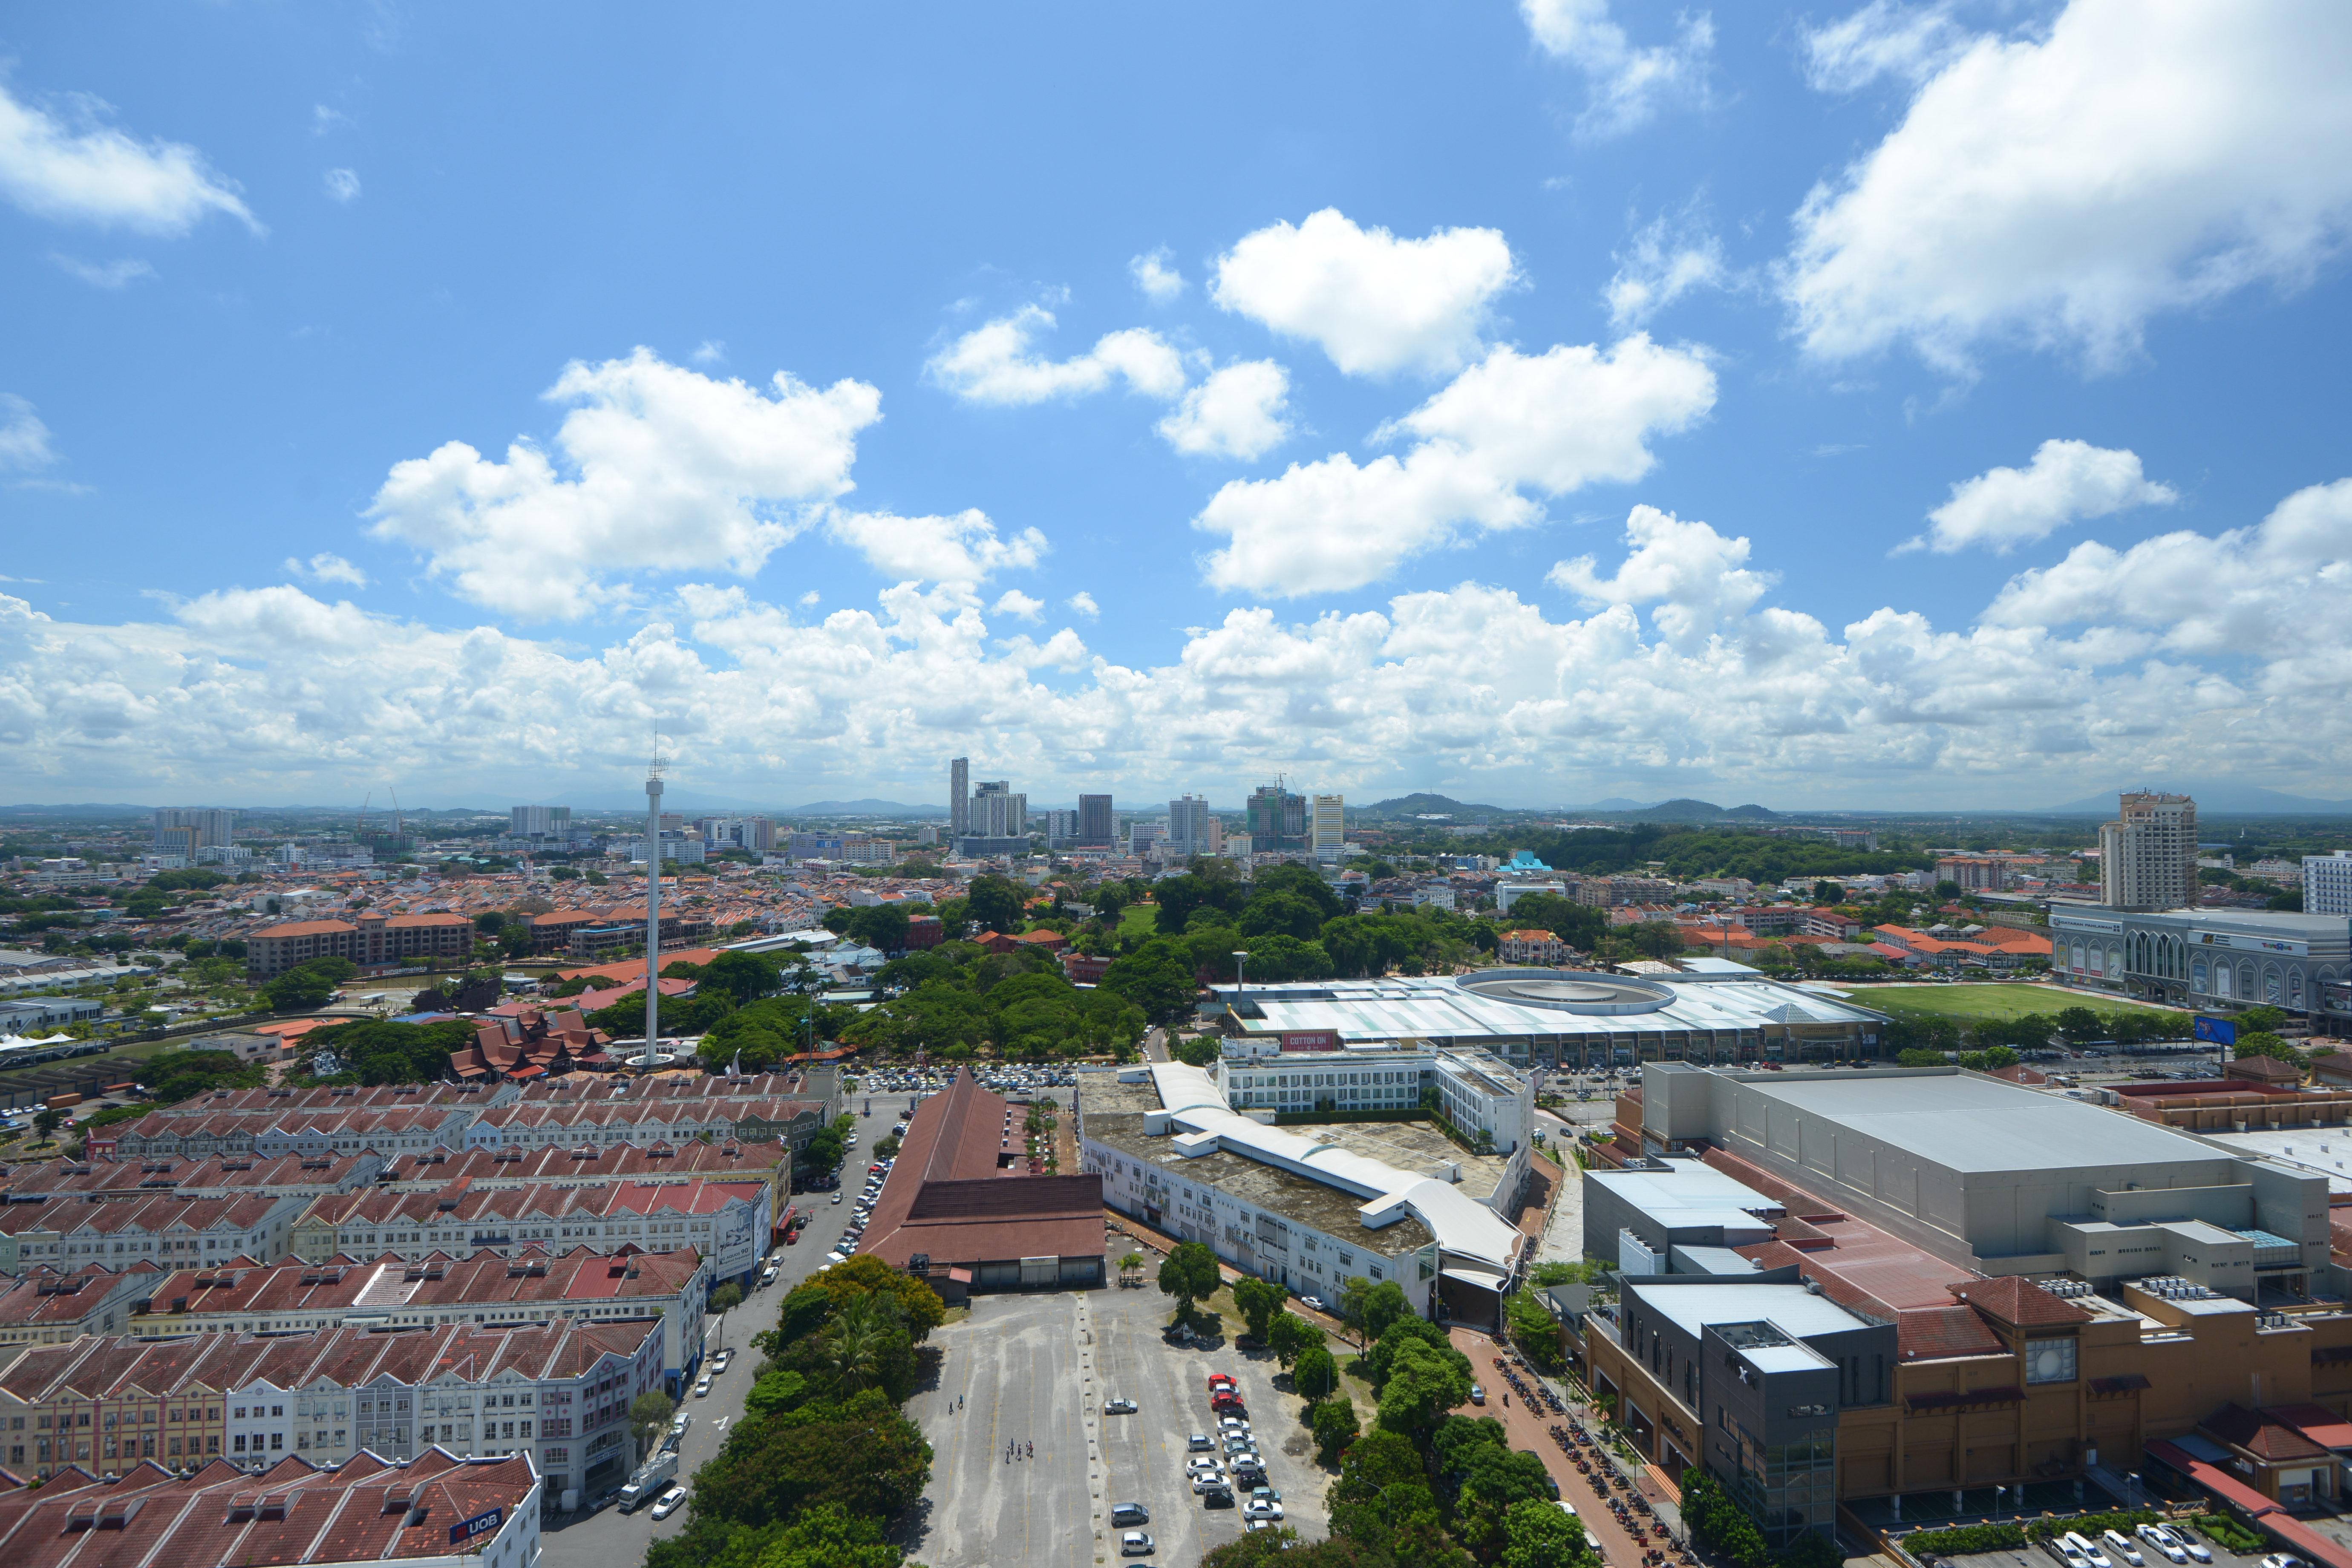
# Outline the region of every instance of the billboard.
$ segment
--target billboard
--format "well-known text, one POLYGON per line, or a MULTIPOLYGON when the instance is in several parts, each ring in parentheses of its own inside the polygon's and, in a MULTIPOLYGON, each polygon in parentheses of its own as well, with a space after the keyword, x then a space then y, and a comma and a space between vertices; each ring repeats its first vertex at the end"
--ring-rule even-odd
POLYGON ((1286 1031, 1280 1037, 1281 1049, 1285 1051, 1337 1051, 1339 1047, 1339 1038, 1337 1031, 1328 1030, 1286 1031))
POLYGON ((502 1521, 503 1509, 495 1508, 488 1511, 454 1523, 448 1527, 448 1539, 451 1545, 459 1544, 483 1535, 497 1532, 502 1521))
POLYGON ((2197 1041, 2233 1047, 2237 1037, 2237 1027, 2233 1020, 2211 1016, 2199 1015, 2194 1016, 2192 1027, 2193 1038, 2197 1041))

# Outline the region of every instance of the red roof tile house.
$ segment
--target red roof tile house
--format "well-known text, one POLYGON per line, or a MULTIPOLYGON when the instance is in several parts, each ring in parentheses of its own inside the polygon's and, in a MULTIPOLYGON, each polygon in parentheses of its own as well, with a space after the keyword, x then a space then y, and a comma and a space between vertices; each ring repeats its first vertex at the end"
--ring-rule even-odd
POLYGON ((913 1119, 857 1251, 929 1278, 946 1299, 957 1300, 969 1290, 1092 1287, 1104 1282, 1104 1237, 1100 1175, 1030 1174, 1022 1122, 1025 1111, 980 1086, 967 1069, 961 1069, 948 1090, 925 1099, 913 1119))
POLYGON ((60 1568, 64 1563, 171 1564, 197 1568, 230 1563, 243 1568, 338 1568, 422 1558, 445 1560, 460 1547, 488 1568, 529 1568, 540 1559, 541 1481, 528 1455, 467 1462, 436 1447, 403 1466, 365 1454, 331 1471, 290 1455, 258 1476, 216 1460, 183 1478, 149 1460, 110 1482, 77 1468, 58 1471, 37 1490, 22 1486, 0 1492, 0 1557, 13 1568, 60 1568))

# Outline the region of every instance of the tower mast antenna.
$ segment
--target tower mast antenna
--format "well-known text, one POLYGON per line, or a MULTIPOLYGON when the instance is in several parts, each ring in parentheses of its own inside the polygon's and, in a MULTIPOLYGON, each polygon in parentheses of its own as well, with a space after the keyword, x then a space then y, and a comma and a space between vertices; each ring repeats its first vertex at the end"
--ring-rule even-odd
POLYGON ((661 754, 659 731, 656 728, 645 788, 647 799, 646 853, 647 921, 646 942, 646 1060, 650 1067, 659 1047, 659 894, 661 876, 661 850, 660 822, 665 763, 661 754))

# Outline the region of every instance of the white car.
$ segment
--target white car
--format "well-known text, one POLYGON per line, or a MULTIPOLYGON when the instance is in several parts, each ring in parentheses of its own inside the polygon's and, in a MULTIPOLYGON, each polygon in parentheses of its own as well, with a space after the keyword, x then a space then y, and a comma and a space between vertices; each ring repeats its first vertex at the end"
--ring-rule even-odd
POLYGON ((688 1493, 683 1486, 673 1486, 653 1504, 650 1511, 653 1519, 656 1521, 663 1520, 685 1503, 688 1493))
POLYGON ((712 1373, 723 1373, 731 1361, 733 1351, 731 1347, 721 1349, 715 1353, 712 1360, 712 1373))
POLYGON ((1121 1556, 1138 1556, 1152 1554, 1156 1548, 1152 1537, 1146 1531, 1127 1531, 1121 1534, 1121 1556))
POLYGON ((2046 1550, 2068 1568, 2090 1568, 2088 1557, 2067 1536, 2047 1537, 2043 1543, 2046 1550))
POLYGON ((2307 1568, 2301 1558, 2286 1553, 2273 1553, 2263 1557, 2261 1561, 2261 1568, 2307 1568))
POLYGON ((1201 1470, 1191 1473, 1191 1484, 1192 1491, 1197 1494, 1204 1493, 1213 1489, 1226 1488, 1229 1484, 1222 1474, 1216 1471, 1201 1470))
POLYGON ((1281 1503, 1261 1499, 1253 1496, 1243 1508, 1246 1518, 1278 1521, 1284 1517, 1281 1503))
POLYGON ((2077 1531, 2065 1532, 2063 1539, 2078 1552, 2091 1564, 2091 1568, 2114 1568, 2114 1564, 2098 1544, 2077 1531))
POLYGON ((707 1372, 698 1379, 693 1388, 693 1394, 696 1398, 707 1397, 711 1391, 713 1384, 712 1374, 707 1372))
POLYGON ((2139 1525, 2137 1531, 2141 1540, 2160 1553, 2172 1564, 2185 1564, 2191 1560, 2184 1546, 2164 1527, 2150 1523, 2139 1525))
POLYGON ((2193 1562, 2201 1564, 2210 1564, 2213 1560, 2211 1552, 2194 1531, 2185 1527, 2165 1526, 2166 1530, 2183 1548, 2193 1562))
POLYGON ((2145 1559, 2135 1542, 2114 1529, 2108 1529, 2101 1535, 2100 1542, 2111 1557, 2118 1558, 2131 1568, 2145 1568, 2145 1559))

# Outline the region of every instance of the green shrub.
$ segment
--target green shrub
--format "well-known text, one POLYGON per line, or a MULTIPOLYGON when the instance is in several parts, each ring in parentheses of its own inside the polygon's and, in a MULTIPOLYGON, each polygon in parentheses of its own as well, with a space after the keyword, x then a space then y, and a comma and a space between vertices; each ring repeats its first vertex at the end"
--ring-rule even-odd
POLYGON ((2262 1552, 2265 1545, 2264 1538, 2225 1515, 2209 1514, 2195 1517, 2192 1521, 2198 1530, 2219 1544, 2242 1555, 2251 1555, 2262 1552))

